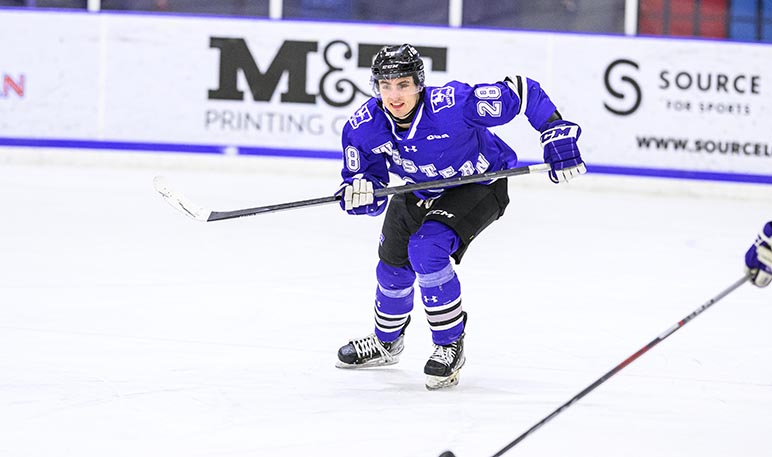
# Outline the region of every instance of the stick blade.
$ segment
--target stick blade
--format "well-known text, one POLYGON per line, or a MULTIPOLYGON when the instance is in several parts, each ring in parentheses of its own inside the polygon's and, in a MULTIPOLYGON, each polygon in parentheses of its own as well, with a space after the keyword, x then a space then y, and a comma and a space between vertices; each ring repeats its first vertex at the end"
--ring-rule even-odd
POLYGON ((185 215, 195 220, 205 222, 210 218, 211 211, 199 206, 195 205, 182 195, 171 188, 171 187, 163 176, 156 176, 153 181, 155 190, 161 195, 168 204, 185 215))

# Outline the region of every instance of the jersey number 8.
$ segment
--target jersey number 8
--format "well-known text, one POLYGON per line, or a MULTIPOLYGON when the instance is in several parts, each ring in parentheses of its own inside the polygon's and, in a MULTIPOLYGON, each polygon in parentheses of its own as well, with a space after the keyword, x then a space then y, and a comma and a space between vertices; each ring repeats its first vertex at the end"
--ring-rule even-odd
POLYGON ((348 146, 344 152, 346 166, 349 171, 354 172, 360 171, 361 164, 359 151, 353 146, 348 146))

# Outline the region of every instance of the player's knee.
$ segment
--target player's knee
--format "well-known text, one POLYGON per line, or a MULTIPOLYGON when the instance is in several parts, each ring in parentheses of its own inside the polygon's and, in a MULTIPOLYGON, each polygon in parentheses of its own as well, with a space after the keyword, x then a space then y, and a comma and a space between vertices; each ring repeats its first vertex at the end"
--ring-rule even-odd
POLYGON ((430 273, 442 270, 450 264, 450 255, 458 248, 460 241, 458 235, 451 229, 442 223, 434 221, 427 221, 421 226, 417 232, 410 237, 408 245, 408 256, 415 272, 420 273, 430 273))
POLYGON ((395 290, 408 288, 413 286, 416 276, 411 266, 407 265, 408 266, 399 267, 391 265, 381 260, 376 267, 376 277, 379 284, 383 288, 395 290))

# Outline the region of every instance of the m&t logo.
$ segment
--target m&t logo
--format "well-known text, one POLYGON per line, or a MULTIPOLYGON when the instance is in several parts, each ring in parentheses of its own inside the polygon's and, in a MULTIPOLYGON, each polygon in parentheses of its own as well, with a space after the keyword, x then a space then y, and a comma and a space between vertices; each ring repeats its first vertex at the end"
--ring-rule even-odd
POLYGON ((24 98, 26 82, 26 75, 22 74, 16 77, 4 73, 0 73, 0 99, 5 99, 14 96, 18 98, 24 98))
MULTIPOLYGON (((238 86, 242 76, 245 81, 253 100, 259 102, 269 102, 279 87, 280 80, 286 76, 286 88, 280 95, 281 103, 315 104, 318 96, 329 106, 340 107, 350 105, 358 94, 370 96, 369 88, 363 89, 355 82, 345 77, 349 75, 348 70, 369 68, 373 57, 383 45, 359 43, 353 45, 345 41, 337 40, 328 43, 320 50, 322 42, 287 40, 281 44, 270 62, 257 62, 244 38, 220 37, 210 37, 210 48, 219 50, 219 74, 217 87, 208 91, 208 100, 228 100, 245 101, 245 92, 238 86), (322 76, 309 84, 309 68, 310 64, 316 64, 315 69, 321 69, 322 76), (318 92, 308 92, 309 85, 313 90, 317 88, 318 92), (317 60, 310 57, 317 56, 317 60)), ((431 60, 431 71, 446 71, 447 47, 418 46, 420 53, 431 60)))

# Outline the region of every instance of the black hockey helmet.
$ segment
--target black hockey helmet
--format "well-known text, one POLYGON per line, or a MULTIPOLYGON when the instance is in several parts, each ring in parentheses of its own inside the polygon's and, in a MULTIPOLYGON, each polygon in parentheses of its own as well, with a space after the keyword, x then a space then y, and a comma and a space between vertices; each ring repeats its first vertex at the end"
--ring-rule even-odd
POLYGON ((378 81, 386 79, 394 79, 409 76, 413 76, 414 83, 418 86, 419 91, 423 89, 425 80, 424 65, 422 60, 417 50, 411 44, 404 44, 397 46, 383 46, 376 55, 371 68, 371 82, 374 94, 379 95, 378 85, 378 81))

